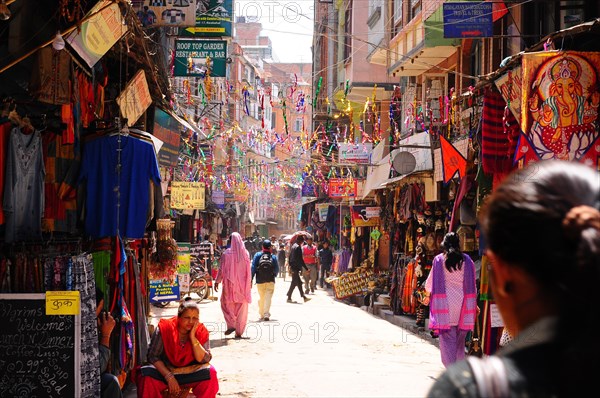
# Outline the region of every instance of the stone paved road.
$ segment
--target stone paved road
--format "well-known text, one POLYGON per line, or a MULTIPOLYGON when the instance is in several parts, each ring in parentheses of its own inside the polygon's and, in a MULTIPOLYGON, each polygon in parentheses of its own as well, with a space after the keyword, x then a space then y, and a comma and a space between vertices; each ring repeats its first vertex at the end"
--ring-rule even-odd
MULTIPOLYGON (((443 369, 438 349, 429 339, 421 337, 357 308, 335 300, 329 291, 317 290, 309 303, 286 303, 286 294, 289 283, 289 277, 284 281, 278 277, 269 322, 258 322, 256 285, 253 289, 253 301, 249 309, 249 322, 243 339, 239 340, 224 335, 225 326, 219 302, 202 301, 200 318, 211 331, 212 362, 219 374, 221 397, 423 397, 443 369)), ((160 316, 172 316, 177 312, 175 303, 164 309, 152 308, 153 324, 157 323, 160 316)), ((293 299, 301 301, 296 290, 293 299)))

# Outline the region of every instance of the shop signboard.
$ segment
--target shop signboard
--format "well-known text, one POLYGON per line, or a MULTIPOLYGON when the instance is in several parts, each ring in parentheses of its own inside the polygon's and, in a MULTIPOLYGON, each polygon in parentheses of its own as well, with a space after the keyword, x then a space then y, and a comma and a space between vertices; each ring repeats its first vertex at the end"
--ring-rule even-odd
POLYGON ((123 24, 123 19, 118 3, 107 0, 100 0, 85 17, 92 16, 80 25, 78 29, 69 34, 65 39, 87 64, 91 68, 98 62, 127 31, 127 24, 123 24))
POLYGON ((203 0, 144 0, 144 9, 137 14, 144 26, 192 26, 195 24, 197 3, 201 3, 203 0))
POLYGON ((0 385, 0 397, 26 396, 31 397, 80 397, 83 390, 81 380, 80 360, 81 354, 81 321, 79 315, 46 315, 46 295, 42 293, 34 294, 0 294, 0 312, 3 322, 0 332, 0 374, 2 378, 0 385))
POLYGON ((180 292, 189 292, 190 288, 190 278, 191 256, 191 247, 190 243, 178 242, 177 244, 178 248, 177 261, 177 269, 180 292))
POLYGON ((178 278, 176 278, 174 282, 170 283, 166 283, 161 280, 150 280, 149 283, 149 298, 150 302, 163 302, 176 301, 180 300, 180 291, 179 287, 178 278))
POLYGON ((221 190, 214 190, 212 193, 212 201, 215 205, 217 208, 222 209, 224 208, 225 200, 225 192, 221 190))
POLYGON ((231 37, 232 33, 233 11, 233 0, 198 0, 196 11, 196 22, 194 26, 179 29, 179 36, 214 37, 231 37))
POLYGON ((140 69, 132 79, 128 83, 123 91, 117 98, 117 104, 118 104, 123 118, 127 119, 127 125, 131 127, 135 124, 142 115, 151 104, 152 100, 149 90, 144 70, 140 69))
POLYGON ((179 152, 180 140, 180 124, 170 115, 159 108, 155 108, 153 131, 153 135, 155 136, 163 141, 163 145, 158 153, 158 161, 159 165, 169 168, 177 165, 179 152))
POLYGON ((356 205, 351 207, 351 221, 353 227, 367 227, 378 226, 380 223, 380 215, 381 207, 376 207, 356 205))
POLYGON ((369 164, 370 160, 373 149, 373 145, 370 143, 353 144, 349 143, 338 143, 339 162, 342 163, 369 164))
POLYGON ((319 219, 320 222, 324 222, 327 221, 327 217, 329 209, 329 204, 316 204, 316 209, 318 213, 319 219))
POLYGON ((186 39, 177 39, 175 45, 174 72, 174 76, 179 77, 205 77, 207 68, 207 58, 210 58, 210 76, 215 77, 226 77, 227 42, 224 40, 208 40, 186 39))
POLYGON ((172 209, 187 210, 205 210, 205 182, 182 182, 172 181, 171 186, 170 206, 172 209))
POLYGON ((357 196, 357 180, 353 179, 331 178, 329 181, 329 198, 353 198, 357 196))
POLYGON ((444 38, 457 38, 461 39, 477 37, 491 37, 493 34, 493 2, 449 2, 443 4, 443 8, 444 38))

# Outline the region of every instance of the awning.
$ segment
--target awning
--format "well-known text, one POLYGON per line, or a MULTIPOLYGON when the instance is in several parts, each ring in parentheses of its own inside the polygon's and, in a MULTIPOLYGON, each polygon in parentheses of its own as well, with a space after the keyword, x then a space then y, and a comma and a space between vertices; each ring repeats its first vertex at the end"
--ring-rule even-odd
POLYGON ((320 198, 316 197, 301 197, 301 205, 304 205, 313 202, 317 201, 320 198))
POLYGON ((391 167, 389 154, 376 165, 368 167, 367 176, 364 188, 363 193, 362 199, 364 199, 374 190, 383 188, 382 184, 383 184, 388 180, 390 173, 391 167))
POLYGON ((174 119, 184 127, 187 129, 195 132, 202 135, 204 138, 208 138, 206 134, 202 131, 202 129, 194 127, 183 118, 177 115, 174 111, 166 109, 162 109, 163 111, 167 113, 174 119))

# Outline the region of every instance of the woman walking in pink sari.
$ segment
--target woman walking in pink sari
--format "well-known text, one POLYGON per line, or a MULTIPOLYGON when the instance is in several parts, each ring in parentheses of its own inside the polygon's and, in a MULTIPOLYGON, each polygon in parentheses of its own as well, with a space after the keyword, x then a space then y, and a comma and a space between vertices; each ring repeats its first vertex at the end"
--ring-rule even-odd
POLYGON ((248 305, 251 301, 251 264, 248 252, 245 248, 242 238, 239 233, 233 232, 230 238, 230 245, 221 256, 220 263, 220 269, 215 282, 214 289, 218 292, 218 286, 221 282, 223 285, 221 296, 221 306, 227 326, 226 335, 236 332, 235 338, 240 338, 244 332, 247 322, 248 314, 248 305))

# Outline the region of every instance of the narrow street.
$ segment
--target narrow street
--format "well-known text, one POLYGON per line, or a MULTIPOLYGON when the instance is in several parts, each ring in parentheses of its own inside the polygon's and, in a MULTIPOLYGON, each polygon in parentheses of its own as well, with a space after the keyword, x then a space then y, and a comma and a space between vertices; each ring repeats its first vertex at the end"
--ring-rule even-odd
MULTIPOLYGON (((296 289, 293 296, 296 303, 286 303, 286 294, 290 281, 288 276, 285 281, 278 277, 269 322, 258 322, 257 304, 258 298, 257 288, 253 286, 253 302, 249 308, 249 322, 243 339, 237 340, 222 333, 226 328, 219 301, 204 301, 200 306, 200 318, 211 332, 212 362, 219 374, 221 397, 420 397, 425 396, 435 377, 443 370, 438 349, 431 342, 360 309, 335 300, 331 291, 317 290, 308 303, 301 303, 296 289)), ((160 316, 173 316, 176 312, 175 302, 163 310, 152 307, 152 323, 156 324, 160 316)))

